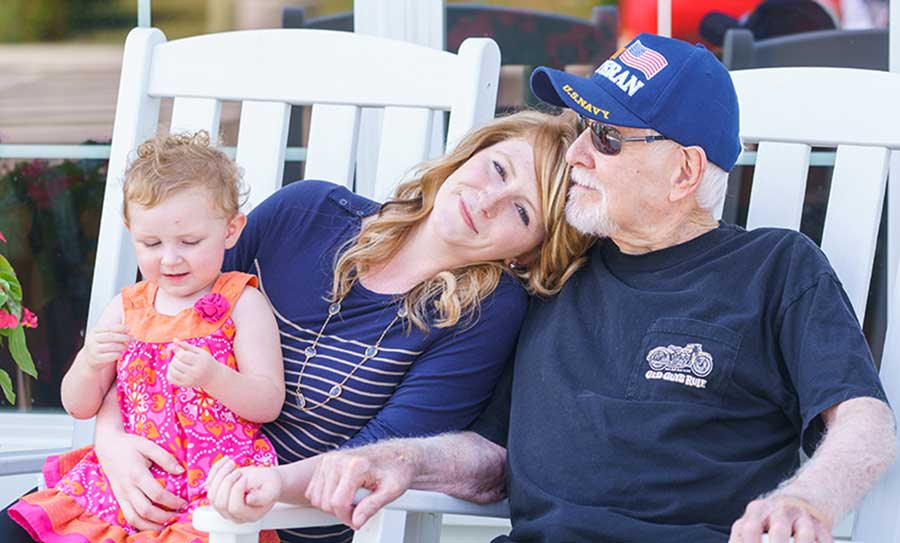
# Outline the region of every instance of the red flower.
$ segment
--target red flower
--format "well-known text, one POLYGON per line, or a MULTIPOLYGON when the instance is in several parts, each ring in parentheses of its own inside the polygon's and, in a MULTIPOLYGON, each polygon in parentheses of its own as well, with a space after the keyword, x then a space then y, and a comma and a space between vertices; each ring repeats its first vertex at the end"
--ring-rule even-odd
POLYGON ((196 301, 193 308, 200 316, 204 320, 214 323, 219 321, 230 309, 230 305, 227 299, 219 293, 211 293, 196 301))
POLYGON ((0 329, 9 329, 16 328, 19 323, 18 319, 15 315, 8 313, 5 309, 0 309, 0 329))
POLYGON ((42 209, 48 209, 51 204, 51 196, 47 189, 43 184, 37 183, 29 183, 28 187, 26 191, 29 197, 34 201, 37 208, 42 209))
POLYGON ((38 320, 36 315, 27 308, 23 307, 22 323, 25 328, 36 328, 38 325, 38 320))
POLYGON ((25 165, 22 169, 22 174, 26 176, 33 177, 39 177, 45 171, 46 167, 46 162, 42 161, 38 159, 34 159, 33 161, 25 165))

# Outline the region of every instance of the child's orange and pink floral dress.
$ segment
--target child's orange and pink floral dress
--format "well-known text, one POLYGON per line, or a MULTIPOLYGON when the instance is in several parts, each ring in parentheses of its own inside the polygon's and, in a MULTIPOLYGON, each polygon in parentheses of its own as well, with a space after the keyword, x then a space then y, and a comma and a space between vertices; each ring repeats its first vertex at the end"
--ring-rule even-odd
MULTIPOLYGON (((172 475, 152 464, 151 471, 161 485, 189 503, 160 531, 138 531, 127 523, 91 446, 49 459, 44 467, 44 475, 48 488, 26 496, 9 509, 10 516, 24 527, 34 539, 43 543, 184 543, 207 542, 206 534, 194 530, 191 524, 191 513, 199 506, 208 505, 205 482, 211 466, 222 457, 230 457, 238 465, 276 465, 276 456, 270 442, 261 435, 259 424, 244 420, 199 388, 186 388, 170 384, 166 377, 171 340, 177 338, 207 350, 219 362, 237 370, 233 349, 235 329, 230 313, 244 288, 257 285, 255 276, 229 271, 218 278, 210 293, 188 308, 173 316, 157 313, 154 308, 157 285, 143 281, 122 291, 125 321, 133 338, 117 364, 116 390, 126 432, 145 437, 173 454, 185 470, 182 475, 172 475)), ((278 542, 275 532, 262 532, 260 543, 278 542)))

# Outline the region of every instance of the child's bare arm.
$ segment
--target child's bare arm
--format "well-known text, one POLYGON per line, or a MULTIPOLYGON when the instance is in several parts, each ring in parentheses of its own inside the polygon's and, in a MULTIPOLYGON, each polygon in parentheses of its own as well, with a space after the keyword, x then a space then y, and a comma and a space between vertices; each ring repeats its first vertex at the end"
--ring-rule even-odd
POLYGON ((221 365, 204 388, 210 394, 244 419, 260 423, 275 420, 281 412, 285 396, 284 373, 279 334, 275 319, 266 299, 257 289, 247 287, 235 305, 232 315, 236 328, 234 351, 239 373, 221 365))
POLYGON ((63 378, 61 389, 62 404, 68 413, 78 419, 86 419, 96 415, 115 376, 116 364, 131 338, 123 322, 122 299, 118 294, 105 309, 95 327, 86 334, 85 344, 78 353, 72 365, 63 378))

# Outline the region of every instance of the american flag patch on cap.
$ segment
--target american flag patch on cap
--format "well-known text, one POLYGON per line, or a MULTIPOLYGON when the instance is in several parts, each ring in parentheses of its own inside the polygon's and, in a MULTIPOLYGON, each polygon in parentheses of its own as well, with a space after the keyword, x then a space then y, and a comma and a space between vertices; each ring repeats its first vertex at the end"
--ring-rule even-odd
POLYGON ((669 64, 664 56, 658 52, 643 45, 638 39, 622 52, 617 59, 624 64, 640 71, 648 80, 651 79, 664 68, 669 64))

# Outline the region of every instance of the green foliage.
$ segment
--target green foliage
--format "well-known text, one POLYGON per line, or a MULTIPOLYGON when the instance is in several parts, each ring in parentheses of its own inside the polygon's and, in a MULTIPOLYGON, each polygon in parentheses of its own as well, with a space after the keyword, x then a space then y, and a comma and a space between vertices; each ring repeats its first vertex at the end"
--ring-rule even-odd
POLYGON ((8 336, 9 346, 10 351, 19 368, 27 374, 34 378, 37 378, 37 372, 30 354, 28 350, 25 337, 24 326, 20 326, 11 330, 8 336))
POLYGON ((11 378, 7 372, 0 370, 0 388, 7 399, 11 404, 15 399, 15 395, 13 390, 11 378))
MULTIPOLYGON (((0 348, 3 344, 3 337, 7 340, 10 353, 18 367, 23 371, 33 377, 37 376, 36 369, 26 343, 24 329, 28 323, 26 316, 27 311, 22 304, 22 288, 12 267, 6 258, 0 254, 0 311, 0 348)), ((15 401, 15 396, 9 375, 0 368, 0 386, 7 400, 11 403, 15 401)))
POLYGON ((1 0, 0 5, 0 42, 20 42, 60 40, 74 33, 104 25, 112 24, 134 26, 133 18, 123 19, 120 12, 110 10, 109 2, 103 0, 1 0))

